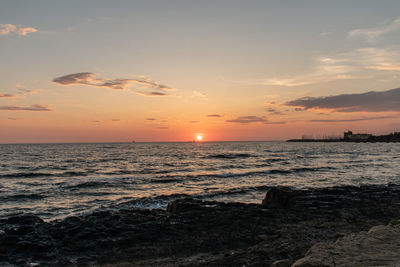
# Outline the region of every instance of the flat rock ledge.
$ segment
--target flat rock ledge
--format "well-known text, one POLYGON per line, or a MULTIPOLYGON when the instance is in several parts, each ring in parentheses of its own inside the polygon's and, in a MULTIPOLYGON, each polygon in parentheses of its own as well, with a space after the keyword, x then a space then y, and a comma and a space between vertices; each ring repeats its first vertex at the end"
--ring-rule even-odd
POLYGON ((373 227, 367 232, 364 231, 359 233, 346 235, 334 242, 326 243, 317 243, 308 251, 307 256, 295 262, 291 267, 311 267, 352 266, 400 266, 400 224, 390 225, 386 226, 381 225, 373 227))

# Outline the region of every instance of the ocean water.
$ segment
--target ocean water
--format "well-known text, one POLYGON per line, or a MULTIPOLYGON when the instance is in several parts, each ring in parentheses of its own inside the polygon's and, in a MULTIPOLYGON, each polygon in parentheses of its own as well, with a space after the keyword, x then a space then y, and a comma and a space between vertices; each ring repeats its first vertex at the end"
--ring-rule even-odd
POLYGON ((216 143, 112 143, 90 144, 10 144, 0 145, 0 218, 21 213, 35 214, 46 220, 59 219, 70 215, 85 214, 98 210, 117 209, 164 208, 171 200, 184 196, 191 196, 210 200, 260 203, 268 188, 280 185, 298 188, 310 188, 340 185, 385 184, 389 182, 400 183, 400 143, 297 143, 275 142, 218 142, 216 143))

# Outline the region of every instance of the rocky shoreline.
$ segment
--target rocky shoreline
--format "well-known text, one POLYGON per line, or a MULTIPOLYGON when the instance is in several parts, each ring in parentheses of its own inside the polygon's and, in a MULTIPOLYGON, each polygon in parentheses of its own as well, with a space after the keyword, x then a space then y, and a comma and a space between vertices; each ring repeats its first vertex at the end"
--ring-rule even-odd
POLYGON ((45 222, 37 216, 21 215, 0 220, 0 266, 147 266, 151 265, 164 266, 268 266, 277 261, 274 266, 288 266, 304 256, 311 247, 320 242, 330 242, 347 235, 369 230, 372 226, 387 224, 394 218, 400 218, 400 185, 390 184, 386 186, 368 185, 359 187, 347 186, 318 189, 298 190, 279 187, 270 189, 262 204, 223 203, 186 198, 177 200, 169 204, 167 210, 126 210, 97 212, 89 215, 69 217, 60 221, 45 222))

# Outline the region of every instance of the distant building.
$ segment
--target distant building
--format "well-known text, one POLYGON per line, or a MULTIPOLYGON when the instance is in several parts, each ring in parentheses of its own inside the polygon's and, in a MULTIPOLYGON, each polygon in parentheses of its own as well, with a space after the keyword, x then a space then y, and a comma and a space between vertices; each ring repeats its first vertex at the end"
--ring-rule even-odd
POLYGON ((344 132, 344 140, 366 140, 370 138, 371 136, 372 138, 372 134, 353 134, 352 131, 346 131, 348 132, 344 132))

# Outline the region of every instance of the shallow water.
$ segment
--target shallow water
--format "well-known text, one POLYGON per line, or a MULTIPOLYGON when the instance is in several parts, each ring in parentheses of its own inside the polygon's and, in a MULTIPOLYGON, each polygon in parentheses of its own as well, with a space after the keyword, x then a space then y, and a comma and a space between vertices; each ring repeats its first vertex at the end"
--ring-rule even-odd
POLYGON ((183 195, 190 195, 206 199, 259 203, 270 186, 284 185, 299 188, 322 187, 337 185, 383 184, 390 182, 400 183, 400 143, 297 143, 275 142, 220 142, 218 143, 113 143, 91 144, 14 144, 0 145, 0 217, 21 213, 32 213, 48 220, 60 218, 70 215, 88 213, 98 209, 141 208, 163 208, 170 201, 183 195))

